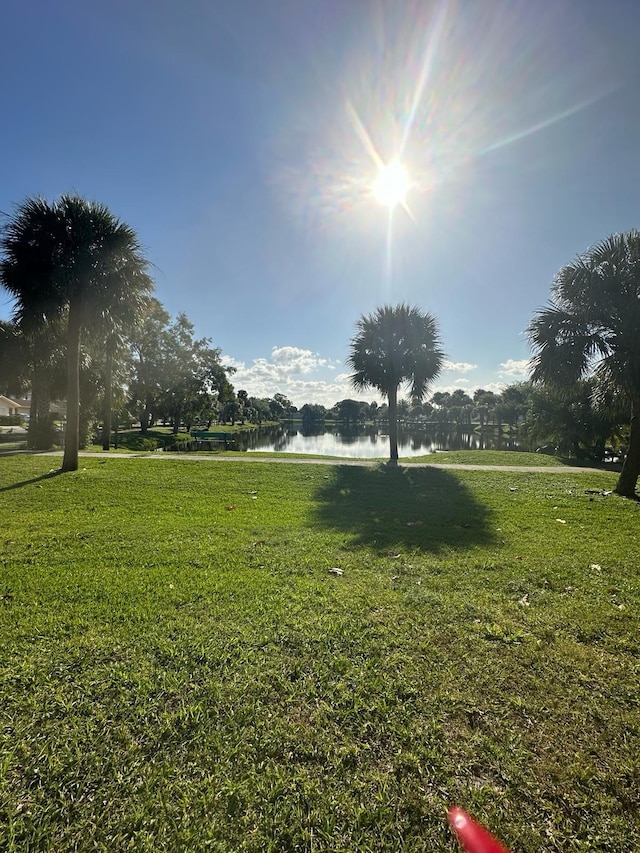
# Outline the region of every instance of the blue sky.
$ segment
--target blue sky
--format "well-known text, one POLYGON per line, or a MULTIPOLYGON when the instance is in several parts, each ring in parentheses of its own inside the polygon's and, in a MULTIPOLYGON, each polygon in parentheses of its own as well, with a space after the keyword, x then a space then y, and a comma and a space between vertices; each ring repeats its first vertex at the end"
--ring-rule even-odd
MULTIPOLYGON (((0 116, 0 210, 9 214, 26 195, 53 197, 70 190, 105 203, 137 231, 154 267, 157 295, 171 314, 183 311, 237 369, 233 384, 261 397, 283 392, 299 405, 357 396, 349 387, 344 363, 357 318, 384 303, 409 302, 437 315, 449 366, 433 388, 495 388, 524 378, 528 347, 524 331, 534 311, 546 303, 553 274, 575 255, 611 233, 639 226, 640 152, 640 4, 621 0, 405 2, 401 0, 108 0, 4 0, 0 7, 0 116), (401 153, 411 181, 406 205, 390 214, 370 193, 376 170, 373 152, 385 162, 401 153)), ((0 318, 9 317, 12 303, 0 292, 0 318)))

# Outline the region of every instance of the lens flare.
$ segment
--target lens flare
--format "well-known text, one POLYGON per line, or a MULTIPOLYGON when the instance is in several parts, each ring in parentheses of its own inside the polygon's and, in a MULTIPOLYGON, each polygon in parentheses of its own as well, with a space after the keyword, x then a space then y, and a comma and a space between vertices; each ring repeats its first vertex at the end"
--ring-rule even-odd
MULTIPOLYGON (((282 122, 282 175, 297 220, 312 234, 332 230, 336 238, 355 252, 373 236, 385 246, 387 298, 392 288, 394 270, 402 270, 402 253, 416 243, 414 225, 431 232, 468 227, 464 211, 468 197, 493 198, 492 170, 522 169, 529 175, 529 156, 515 151, 508 159, 503 151, 591 107, 619 86, 618 73, 595 35, 570 21, 571 44, 581 44, 581 52, 559 52, 557 34, 567 31, 566 13, 556 3, 542 19, 535 4, 504 4, 499 13, 488 13, 482 4, 460 4, 452 0, 433 0, 429 3, 399 0, 388 4, 370 4, 371 13, 357 18, 353 48, 342 63, 328 58, 318 66, 316 83, 325 96, 312 108, 306 99, 296 113, 296 132, 282 122)), ((535 168, 555 167, 558 140, 550 135, 535 151, 535 168)), ((495 194, 503 192, 501 180, 495 181, 495 194)))

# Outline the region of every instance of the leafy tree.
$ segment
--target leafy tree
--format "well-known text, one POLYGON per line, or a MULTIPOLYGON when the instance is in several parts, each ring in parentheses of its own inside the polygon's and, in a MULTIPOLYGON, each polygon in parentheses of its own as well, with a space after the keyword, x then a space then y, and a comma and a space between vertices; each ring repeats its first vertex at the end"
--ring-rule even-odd
POLYGON ((433 394, 431 398, 431 403, 439 408, 448 408, 451 404, 451 393, 444 391, 438 391, 433 394))
POLYGON ((121 364, 130 353, 127 343, 123 335, 117 328, 113 328, 107 335, 104 344, 104 352, 105 356, 103 373, 104 383, 102 446, 103 450, 109 451, 112 426, 112 417, 114 390, 114 364, 121 364))
POLYGON ((4 256, 0 266, 0 281, 15 299, 15 319, 26 328, 27 324, 40 325, 59 320, 65 322, 67 351, 67 423, 62 471, 70 471, 78 469, 80 382, 80 346, 82 334, 90 327, 109 328, 111 316, 136 313, 152 289, 152 282, 147 272, 148 265, 134 231, 114 216, 106 206, 77 196, 65 194, 51 204, 40 198, 29 198, 18 206, 16 213, 3 228, 0 244, 4 256))
POLYGON ((298 410, 284 394, 280 393, 276 393, 273 397, 268 400, 269 408, 270 412, 269 417, 275 421, 292 414, 298 410))
POLYGON ((145 315, 131 338, 133 353, 133 374, 129 389, 131 404, 139 415, 142 433, 146 434, 150 425, 159 417, 170 419, 175 433, 183 422, 189 428, 195 420, 205 420, 210 424, 225 403, 235 397, 227 375, 234 371, 221 365, 221 350, 212 347, 210 338, 195 339, 193 325, 184 313, 179 314, 174 322, 170 324, 170 316, 158 300, 151 300, 145 315))
POLYGON ((264 421, 272 418, 271 401, 267 398, 253 398, 252 400, 252 407, 254 410, 257 421, 260 425, 264 421))
POLYGON ((348 424, 353 423, 357 423, 362 420, 365 420, 369 410, 369 406, 367 403, 350 399, 345 399, 338 402, 335 407, 336 416, 338 420, 348 424))
POLYGON ((129 386, 130 405, 133 413, 137 414, 140 421, 142 434, 146 435, 158 414, 160 396, 162 392, 166 352, 168 340, 170 316, 158 299, 152 298, 144 309, 140 322, 130 336, 130 341, 133 357, 132 377, 129 386))
POLYGON ((235 425, 236 420, 239 420, 242 414, 242 407, 240 403, 236 398, 227 402, 222 409, 221 416, 223 423, 230 421, 232 426, 235 425))
MULTIPOLYGON (((210 348, 210 338, 193 339, 194 327, 184 313, 180 313, 169 329, 164 341, 163 384, 159 402, 164 415, 171 419, 175 434, 183 421, 188 428, 216 398, 230 399, 233 395, 233 390, 228 381, 227 374, 232 371, 221 364, 221 351, 217 348, 210 348)), ((237 404, 234 396, 233 402, 237 404)))
POLYGON ((272 399, 275 406, 272 406, 272 411, 275 411, 279 406, 280 416, 284 414, 285 416, 289 415, 289 416, 297 411, 296 407, 292 403, 283 393, 276 393, 272 399))
POLYGON ((250 420, 251 402, 247 390, 241 389, 236 393, 237 400, 241 408, 240 419, 243 426, 246 419, 250 420))
POLYGON ((302 417, 303 426, 309 427, 315 424, 324 422, 327 414, 327 411, 325 407, 319 404, 305 404, 300 408, 300 413, 302 417))
POLYGON ((634 497, 640 469, 640 310, 640 234, 635 230, 611 236, 593 247, 558 272, 552 284, 550 304, 535 315, 528 329, 534 353, 532 375, 533 382, 550 384, 567 394, 579 379, 593 376, 598 386, 626 398, 630 413, 630 428, 628 452, 616 486, 616 493, 628 497, 634 497))
POLYGON ((411 398, 415 401, 423 400, 430 383, 441 371, 444 355, 441 349, 437 322, 434 316, 404 304, 379 307, 373 314, 362 316, 357 324, 357 332, 351 343, 351 350, 347 360, 348 365, 354 372, 350 378, 353 386, 357 389, 375 387, 388 399, 389 416, 390 464, 397 464, 398 457, 397 436, 398 412, 398 388, 408 382, 411 398))
POLYGON ((274 420, 278 420, 284 415, 285 411, 283 405, 279 401, 274 398, 270 398, 268 401, 269 409, 269 418, 274 420))

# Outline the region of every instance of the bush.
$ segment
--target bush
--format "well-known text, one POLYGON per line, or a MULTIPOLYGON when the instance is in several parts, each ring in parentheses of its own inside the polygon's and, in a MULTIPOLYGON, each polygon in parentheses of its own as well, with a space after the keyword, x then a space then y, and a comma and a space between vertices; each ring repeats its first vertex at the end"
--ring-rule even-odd
POLYGON ((23 426, 25 422, 24 418, 19 415, 0 415, 0 426, 23 426))
POLYGON ((158 446, 158 442, 156 438, 151 438, 143 436, 139 434, 124 433, 118 435, 118 446, 133 451, 151 451, 156 450, 158 446))
POLYGON ((133 451, 152 451, 159 448, 179 446, 186 442, 190 441, 192 437, 187 433, 179 433, 175 435, 171 433, 156 431, 150 431, 146 436, 138 432, 119 432, 117 437, 118 447, 127 449, 133 451))
POLYGON ((176 434, 170 433, 153 432, 152 435, 156 440, 159 447, 163 448, 179 446, 180 445, 191 440, 191 437, 189 433, 180 432, 176 434))

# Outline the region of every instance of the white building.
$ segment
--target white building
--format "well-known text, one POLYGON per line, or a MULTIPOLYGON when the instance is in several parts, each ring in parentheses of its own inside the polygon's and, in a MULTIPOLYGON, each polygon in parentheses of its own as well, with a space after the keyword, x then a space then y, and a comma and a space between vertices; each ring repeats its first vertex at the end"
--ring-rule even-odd
POLYGON ((29 405, 24 406, 24 401, 19 402, 0 394, 0 416, 9 416, 29 414, 29 405))

